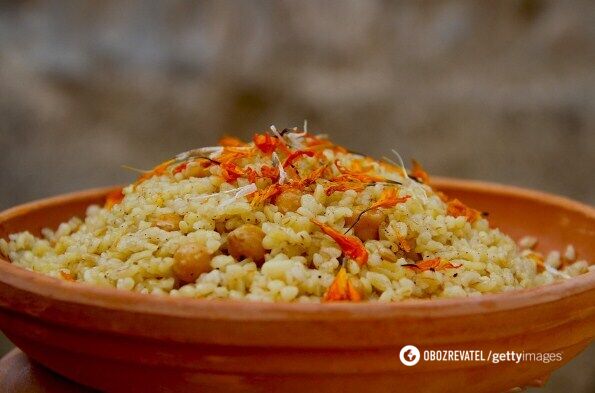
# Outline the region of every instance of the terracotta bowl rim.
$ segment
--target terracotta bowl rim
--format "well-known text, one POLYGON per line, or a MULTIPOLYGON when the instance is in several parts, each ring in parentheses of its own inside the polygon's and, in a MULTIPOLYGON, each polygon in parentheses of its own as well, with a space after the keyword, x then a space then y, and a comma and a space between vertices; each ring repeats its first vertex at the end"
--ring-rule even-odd
MULTIPOLYGON (((566 281, 538 287, 472 297, 449 299, 412 299, 393 303, 375 302, 349 303, 274 303, 233 300, 194 299, 149 295, 60 280, 15 266, 0 254, 0 283, 40 296, 72 304, 145 314, 205 319, 256 320, 286 319, 292 315, 302 319, 325 319, 341 317, 348 318, 382 319, 392 317, 423 316, 446 317, 454 315, 487 314, 552 302, 564 297, 574 296, 595 289, 595 270, 566 281)), ((453 187, 463 190, 478 190, 503 196, 536 200, 577 212, 595 220, 595 208, 564 197, 518 187, 480 181, 437 177, 432 179, 432 185, 438 187, 453 187)), ((106 194, 117 186, 111 186, 75 192, 38 200, 10 208, 0 213, 0 226, 6 219, 41 207, 54 206, 73 200, 82 200, 106 194)))

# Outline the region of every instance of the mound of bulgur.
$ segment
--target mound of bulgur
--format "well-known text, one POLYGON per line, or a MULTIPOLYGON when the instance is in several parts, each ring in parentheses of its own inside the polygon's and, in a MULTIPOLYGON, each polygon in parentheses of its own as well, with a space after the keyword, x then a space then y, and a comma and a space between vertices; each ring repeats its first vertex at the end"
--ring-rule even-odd
POLYGON ((11 235, 8 241, 0 240, 0 249, 15 265, 60 279, 150 294, 203 298, 225 298, 261 301, 299 301, 303 302, 376 300, 395 301, 411 298, 432 298, 473 296, 541 285, 587 272, 589 266, 586 261, 577 261, 572 245, 562 254, 554 252, 545 257, 532 250, 537 239, 525 238, 517 245, 510 237, 491 227, 482 213, 431 188, 428 176, 417 162, 408 174, 401 164, 386 160, 381 161, 348 151, 325 138, 294 129, 278 132, 273 126, 270 133, 256 134, 250 144, 224 137, 220 146, 197 149, 179 155, 146 172, 133 184, 109 195, 105 206, 89 206, 84 220, 75 217, 54 230, 44 229, 40 238, 26 232, 11 235))

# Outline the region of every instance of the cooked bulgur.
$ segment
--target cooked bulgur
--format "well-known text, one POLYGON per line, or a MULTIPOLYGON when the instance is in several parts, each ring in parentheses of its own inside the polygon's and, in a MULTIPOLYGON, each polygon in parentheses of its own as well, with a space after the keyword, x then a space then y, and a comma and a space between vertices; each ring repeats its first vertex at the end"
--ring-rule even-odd
POLYGON ((538 240, 530 237, 521 240, 519 245, 499 230, 491 228, 482 213, 431 188, 427 174, 416 162, 410 174, 390 160, 378 160, 348 151, 325 138, 293 129, 278 132, 273 126, 270 133, 256 134, 250 144, 224 137, 220 146, 197 149, 181 154, 144 173, 134 184, 109 195, 105 206, 89 206, 84 220, 74 217, 54 230, 44 229, 40 239, 27 232, 10 235, 9 241, 0 240, 0 249, 15 265, 60 279, 150 294, 203 298, 225 298, 261 301, 304 301, 367 300, 396 301, 405 299, 472 296, 541 285, 578 275, 589 270, 587 261, 577 261, 572 245, 562 254, 555 252, 544 256, 532 250, 538 240))

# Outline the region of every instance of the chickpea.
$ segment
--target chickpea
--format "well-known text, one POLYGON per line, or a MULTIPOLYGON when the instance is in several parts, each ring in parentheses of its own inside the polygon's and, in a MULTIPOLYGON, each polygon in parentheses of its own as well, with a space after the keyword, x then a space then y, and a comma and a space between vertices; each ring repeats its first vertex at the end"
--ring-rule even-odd
POLYGON ((423 259, 421 254, 413 251, 408 251, 410 252, 403 252, 406 258, 415 262, 421 261, 423 259))
POLYGON ((226 232, 227 230, 225 221, 216 221, 215 225, 215 229, 218 233, 222 234, 226 232))
POLYGON ((237 228, 230 233, 227 238, 228 246, 228 250, 231 256, 238 260, 242 259, 244 257, 249 258, 259 265, 263 263, 266 252, 262 244, 265 235, 261 228, 255 225, 250 224, 246 224, 237 228))
POLYGON ((353 215, 344 218, 345 222, 345 226, 348 228, 349 228, 354 224, 357 217, 357 215, 353 215))
POLYGON ((168 231, 174 231, 178 229, 181 218, 178 214, 170 213, 168 214, 164 214, 152 217, 150 221, 155 226, 163 230, 168 231))
POLYGON ((207 252, 199 244, 193 243, 181 245, 174 254, 174 263, 172 267, 174 276, 181 281, 187 283, 194 282, 201 274, 211 270, 210 261, 211 263, 211 255, 207 252))
POLYGON ((288 190, 283 192, 276 198, 275 202, 278 208, 281 213, 286 213, 292 211, 296 211, 301 205, 301 193, 296 190, 288 190))
POLYGON ((380 225, 384 220, 385 216, 383 212, 379 209, 373 209, 363 214, 360 219, 354 227, 354 234, 358 237, 363 241, 372 240, 377 240, 379 237, 379 229, 380 225))
POLYGON ((193 177, 200 178, 208 176, 210 176, 211 173, 208 167, 203 166, 203 162, 198 162, 190 164, 186 169, 185 172, 186 177, 193 177))

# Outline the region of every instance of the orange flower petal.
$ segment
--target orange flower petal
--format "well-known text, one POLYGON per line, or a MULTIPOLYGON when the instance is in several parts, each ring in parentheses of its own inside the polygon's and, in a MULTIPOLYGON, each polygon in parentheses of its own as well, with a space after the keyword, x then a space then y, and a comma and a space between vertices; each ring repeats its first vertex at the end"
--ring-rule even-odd
POLYGON ((106 201, 104 206, 107 210, 111 208, 122 201, 124 197, 123 191, 122 189, 118 189, 109 193, 106 197, 106 201))
POLYGON ((279 177, 279 170, 278 168, 265 165, 263 165, 260 170, 263 177, 271 179, 275 183, 279 177))
POLYGON ((337 181, 358 181, 366 183, 371 183, 376 182, 385 181, 385 179, 379 176, 367 174, 366 173, 348 169, 341 164, 339 160, 335 160, 335 165, 339 171, 342 175, 334 179, 337 181))
POLYGON ((378 201, 371 205, 370 209, 381 208, 388 208, 396 206, 398 203, 402 203, 408 200, 411 196, 407 195, 403 197, 398 197, 396 189, 393 187, 389 187, 391 188, 386 188, 382 191, 381 196, 378 201))
POLYGON ((224 147, 223 151, 217 159, 218 162, 223 163, 232 163, 238 159, 247 157, 255 153, 250 149, 234 147, 224 147))
POLYGON ((350 279, 348 279, 347 284, 347 293, 348 291, 349 300, 357 302, 362 300, 362 296, 353 285, 350 279))
POLYGON ((235 164, 231 162, 227 162, 229 163, 223 163, 220 165, 222 169, 222 174, 224 178, 227 182, 231 182, 237 180, 237 178, 244 176, 244 171, 235 164))
POLYGON ((176 174, 182 172, 187 169, 188 163, 189 162, 184 162, 174 168, 173 173, 174 174, 176 174))
POLYGON ((258 205, 263 203, 276 196, 281 193, 282 189, 278 184, 273 184, 269 186, 252 194, 252 200, 251 202, 252 206, 258 205))
POLYGON ((341 248, 345 256, 354 260, 361 266, 366 265, 368 258, 368 253, 360 239, 354 236, 346 235, 343 234, 329 226, 322 223, 314 219, 310 220, 318 226, 324 233, 332 238, 341 248))
POLYGON ((399 239, 399 243, 398 241, 399 247, 400 249, 406 252, 410 252, 412 249, 412 248, 409 242, 405 239, 399 239))
POLYGON ((289 154, 289 156, 285 159, 283 163, 283 167, 285 168, 293 164, 293 162, 303 156, 313 157, 315 152, 302 150, 298 150, 289 154))
POLYGON ((270 154, 276 150, 279 145, 280 141, 276 138, 268 134, 254 134, 253 141, 256 147, 264 153, 266 154, 270 154))
POLYGON ((366 186, 366 185, 362 183, 348 182, 341 182, 333 184, 332 185, 326 188, 325 192, 327 196, 329 196, 333 193, 339 191, 345 191, 349 190, 362 191, 366 186))
POLYGON ((421 261, 416 264, 411 264, 401 265, 418 272, 429 271, 427 270, 438 271, 443 270, 451 268, 457 268, 462 265, 455 265, 450 262, 444 261, 439 257, 431 259, 421 261))
POLYGON ((360 301, 362 298, 361 294, 358 292, 351 282, 344 267, 341 267, 335 278, 333 282, 324 295, 323 301, 327 302, 348 300, 353 301, 360 301))
POLYGON ((160 176, 164 174, 171 164, 172 165, 174 162, 174 160, 168 160, 158 165, 151 170, 143 174, 138 178, 134 184, 135 186, 155 176, 160 176))
POLYGON ((455 217, 459 217, 461 216, 465 217, 468 221, 472 223, 477 220, 480 216, 480 212, 467 206, 459 200, 455 198, 456 199, 450 200, 447 204, 447 214, 455 217))
POLYGON ((257 179, 259 176, 257 171, 250 167, 248 167, 244 169, 244 173, 245 175, 251 183, 255 183, 257 179))

